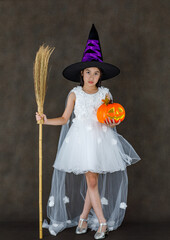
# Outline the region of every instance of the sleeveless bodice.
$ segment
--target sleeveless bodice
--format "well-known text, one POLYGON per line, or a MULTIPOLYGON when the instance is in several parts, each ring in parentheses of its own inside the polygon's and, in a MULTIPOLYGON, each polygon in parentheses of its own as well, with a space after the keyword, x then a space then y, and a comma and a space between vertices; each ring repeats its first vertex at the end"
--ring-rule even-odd
POLYGON ((74 92, 76 96, 76 99, 74 109, 75 118, 72 120, 73 122, 78 121, 82 121, 93 120, 97 122, 97 110, 103 102, 102 101, 105 97, 106 93, 110 93, 108 88, 101 86, 102 87, 98 87, 98 91, 96 93, 90 94, 86 93, 82 88, 82 86, 76 86, 78 87, 74 87, 70 92, 74 92))

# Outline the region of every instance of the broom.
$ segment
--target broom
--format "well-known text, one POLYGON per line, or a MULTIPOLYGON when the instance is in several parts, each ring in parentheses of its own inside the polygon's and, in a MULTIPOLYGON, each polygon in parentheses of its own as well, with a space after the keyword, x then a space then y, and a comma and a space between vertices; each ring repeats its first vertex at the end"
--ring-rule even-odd
MULTIPOLYGON (((47 88, 45 87, 47 86, 46 82, 48 69, 48 65, 49 59, 51 55, 55 48, 50 48, 49 46, 45 47, 42 44, 36 54, 33 70, 34 82, 34 86, 36 101, 38 108, 38 112, 41 116, 43 113, 43 107, 47 88)), ((42 119, 36 122, 39 124, 39 238, 41 239, 43 238, 42 225, 42 124, 44 123, 44 119, 42 119)))

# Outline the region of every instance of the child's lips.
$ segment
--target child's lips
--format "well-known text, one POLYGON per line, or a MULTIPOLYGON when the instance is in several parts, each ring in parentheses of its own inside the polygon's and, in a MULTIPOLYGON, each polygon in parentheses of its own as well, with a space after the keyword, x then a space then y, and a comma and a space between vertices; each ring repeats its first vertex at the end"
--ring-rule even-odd
POLYGON ((94 83, 91 81, 89 81, 89 83, 94 83))

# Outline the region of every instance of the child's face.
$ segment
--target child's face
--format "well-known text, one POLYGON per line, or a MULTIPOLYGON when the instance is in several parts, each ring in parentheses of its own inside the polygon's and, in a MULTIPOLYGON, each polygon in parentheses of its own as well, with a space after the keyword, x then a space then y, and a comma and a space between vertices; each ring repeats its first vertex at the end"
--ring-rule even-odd
POLYGON ((98 81, 100 77, 100 70, 96 67, 89 67, 85 69, 83 70, 85 71, 81 71, 81 75, 83 76, 84 84, 87 85, 91 86, 95 86, 98 81))

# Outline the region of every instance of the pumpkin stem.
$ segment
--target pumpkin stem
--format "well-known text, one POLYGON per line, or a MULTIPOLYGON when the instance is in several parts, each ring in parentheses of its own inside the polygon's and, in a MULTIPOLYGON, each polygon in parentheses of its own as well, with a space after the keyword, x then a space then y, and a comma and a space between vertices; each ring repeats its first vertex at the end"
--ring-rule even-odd
POLYGON ((108 98, 106 94, 105 99, 102 99, 103 103, 106 105, 108 105, 111 101, 112 100, 108 98))

